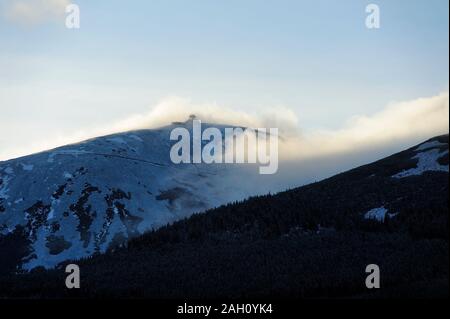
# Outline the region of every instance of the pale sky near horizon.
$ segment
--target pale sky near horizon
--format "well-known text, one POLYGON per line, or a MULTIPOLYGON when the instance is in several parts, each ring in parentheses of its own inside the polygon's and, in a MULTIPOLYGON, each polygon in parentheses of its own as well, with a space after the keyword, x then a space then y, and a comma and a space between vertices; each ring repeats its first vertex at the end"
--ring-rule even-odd
POLYGON ((69 0, 0 0, 0 160, 24 154, 27 150, 36 151, 34 145, 52 145, 75 133, 116 122, 135 114, 145 114, 160 101, 173 96, 189 99, 193 104, 214 104, 254 115, 266 108, 287 108, 297 117, 300 129, 305 131, 318 129, 339 130, 351 117, 379 113, 390 103, 433 97, 448 91, 449 45, 448 38, 449 4, 448 0, 349 0, 343 1, 325 0, 303 1, 207 0, 97 1, 73 0, 81 9, 81 29, 71 30, 64 27, 64 12, 57 14, 69 0), (381 11, 381 29, 370 30, 365 27, 366 7, 370 3, 378 4, 381 11), (15 2, 31 8, 46 7, 45 12, 11 10, 15 2))

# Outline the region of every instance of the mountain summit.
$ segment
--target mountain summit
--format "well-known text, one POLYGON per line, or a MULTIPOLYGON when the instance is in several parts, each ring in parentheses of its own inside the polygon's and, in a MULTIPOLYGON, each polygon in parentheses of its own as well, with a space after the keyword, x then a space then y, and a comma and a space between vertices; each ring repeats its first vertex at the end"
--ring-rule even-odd
MULTIPOLYGON (((17 266, 21 269, 31 269, 37 266, 52 267, 64 260, 89 256, 124 244, 129 239, 148 230, 154 229, 201 211, 256 194, 256 188, 246 184, 245 177, 257 171, 235 166, 210 164, 180 165, 173 164, 170 159, 170 131, 180 125, 192 131, 192 119, 185 122, 173 124, 159 129, 134 131, 101 137, 0 163, 0 254, 9 254, 8 260, 14 259, 5 268, 17 266), (4 248, 9 239, 14 241, 14 248, 4 248), (242 177, 245 182, 236 182, 242 177)), ((209 125, 203 124, 205 130, 209 125)))

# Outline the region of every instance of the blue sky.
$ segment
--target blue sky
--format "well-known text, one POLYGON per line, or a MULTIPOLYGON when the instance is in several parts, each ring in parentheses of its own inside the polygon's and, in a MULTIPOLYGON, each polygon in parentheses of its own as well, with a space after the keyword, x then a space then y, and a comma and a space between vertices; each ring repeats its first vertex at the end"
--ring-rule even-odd
MULTIPOLYGON (((375 114, 392 101, 404 101, 433 96, 448 90, 448 5, 448 0, 419 0, 371 1, 353 0, 277 1, 231 0, 153 1, 75 0, 81 11, 81 28, 75 31, 64 28, 64 16, 51 17, 35 24, 6 16, 12 1, 0 0, 0 98, 0 126, 9 131, 16 130, 14 146, 26 144, 25 126, 34 130, 36 139, 47 140, 53 135, 63 135, 122 119, 126 116, 145 112, 159 101, 169 96, 189 98, 196 103, 214 103, 239 110, 256 113, 265 108, 283 106, 294 111, 303 130, 323 128, 338 129, 352 116, 375 114), (370 30, 365 27, 365 6, 370 3, 379 4, 381 11, 381 29, 370 30)), ((11 139, 2 134, 0 148, 12 150, 11 139)), ((48 3, 44 0, 34 0, 41 3, 48 3)))

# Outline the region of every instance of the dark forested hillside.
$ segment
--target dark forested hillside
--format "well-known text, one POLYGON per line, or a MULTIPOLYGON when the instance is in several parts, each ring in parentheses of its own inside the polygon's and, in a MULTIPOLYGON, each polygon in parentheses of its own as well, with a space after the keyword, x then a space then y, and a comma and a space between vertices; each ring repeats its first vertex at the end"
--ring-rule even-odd
POLYGON ((0 297, 92 297, 210 298, 219 297, 435 297, 448 296, 449 247, 448 242, 448 134, 430 140, 424 143, 371 164, 363 166, 322 181, 274 195, 260 196, 207 211, 132 239, 126 247, 111 248, 107 253, 75 262, 80 266, 82 287, 77 290, 67 290, 64 285, 64 264, 51 271, 38 269, 26 274, 4 274, 0 279, 0 297), (368 290, 365 285, 365 266, 376 263, 381 269, 381 290, 368 290))

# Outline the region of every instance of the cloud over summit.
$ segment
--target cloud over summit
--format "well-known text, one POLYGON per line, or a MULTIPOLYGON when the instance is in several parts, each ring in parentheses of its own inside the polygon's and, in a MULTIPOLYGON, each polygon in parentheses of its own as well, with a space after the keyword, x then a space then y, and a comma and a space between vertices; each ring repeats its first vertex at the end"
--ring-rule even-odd
POLYGON ((377 113, 370 115, 357 115, 350 119, 337 130, 314 130, 302 131, 301 122, 294 111, 286 107, 280 107, 259 110, 257 114, 226 107, 213 103, 195 103, 188 99, 177 97, 165 98, 144 113, 134 114, 112 123, 100 123, 94 127, 81 129, 68 135, 55 135, 46 141, 33 139, 31 134, 27 145, 12 149, 4 148, 0 154, 0 160, 27 154, 99 136, 131 130, 162 127, 176 121, 185 121, 192 113, 204 122, 256 128, 264 128, 277 127, 282 138, 279 144, 281 159, 297 160, 323 157, 366 150, 372 148, 379 148, 396 143, 405 146, 411 145, 436 135, 448 133, 449 129, 449 92, 445 91, 433 97, 421 98, 409 101, 391 103, 377 113))

